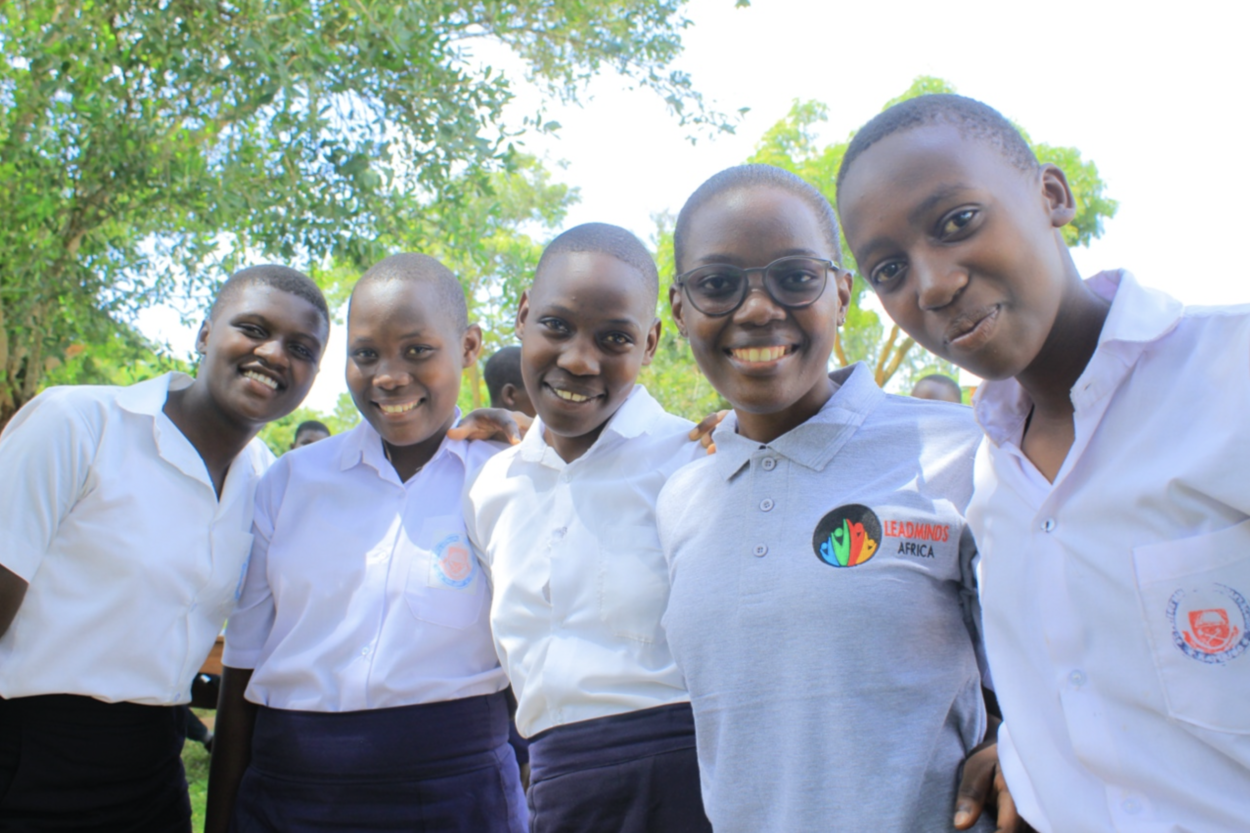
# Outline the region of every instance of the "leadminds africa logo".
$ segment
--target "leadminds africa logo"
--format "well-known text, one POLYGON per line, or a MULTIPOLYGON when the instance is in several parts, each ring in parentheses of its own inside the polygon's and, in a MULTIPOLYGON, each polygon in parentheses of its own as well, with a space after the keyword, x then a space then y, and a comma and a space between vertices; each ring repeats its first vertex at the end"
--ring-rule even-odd
POLYGON ((879 518, 869 507, 858 504, 850 504, 835 508, 826 514, 817 525, 813 537, 813 548, 817 557, 830 566, 841 568, 858 566, 868 561, 878 550, 882 537, 882 527, 879 518))

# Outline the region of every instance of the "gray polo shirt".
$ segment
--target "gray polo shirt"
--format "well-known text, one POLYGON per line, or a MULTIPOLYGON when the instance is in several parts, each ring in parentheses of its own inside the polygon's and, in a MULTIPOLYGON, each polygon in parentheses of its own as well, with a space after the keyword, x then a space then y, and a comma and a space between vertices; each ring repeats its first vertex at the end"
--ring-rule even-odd
MULTIPOLYGON (((672 651, 685 676, 694 709, 704 805, 717 833, 824 831, 890 833, 951 830, 960 763, 983 736, 986 721, 980 687, 979 615, 973 569, 975 547, 962 515, 971 494, 973 456, 982 435, 969 409, 959 405, 886 395, 865 366, 858 364, 834 375, 841 387, 815 417, 764 447, 739 435, 732 414, 715 433, 717 453, 675 472, 660 494, 656 516, 673 584, 664 623, 672 651)), ((994 829, 984 817, 975 830, 994 829)))

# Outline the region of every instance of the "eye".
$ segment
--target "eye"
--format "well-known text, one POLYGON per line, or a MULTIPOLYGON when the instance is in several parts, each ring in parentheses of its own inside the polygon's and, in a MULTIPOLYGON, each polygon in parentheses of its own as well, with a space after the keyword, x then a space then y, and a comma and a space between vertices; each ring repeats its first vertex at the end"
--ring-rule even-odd
POLYGON ((250 338, 259 339, 265 338, 267 334, 264 329, 254 324, 244 322, 237 325, 238 329, 250 338))
POLYGON ((906 266, 904 262, 895 260, 883 263, 874 268, 869 274, 868 279, 874 289, 881 290, 888 289, 899 282, 905 270, 906 266))
POLYGON ((378 357, 375 350, 367 348, 363 348, 352 352, 351 356, 352 360, 358 363, 366 363, 374 360, 378 357))
POLYGON ((631 346, 634 342, 633 338, 625 333, 617 332, 613 332, 604 336, 604 341, 610 345, 617 347, 626 347, 631 346))
POLYGON ((777 276, 778 285, 784 290, 801 290, 820 278, 811 268, 804 266, 787 266, 777 276))
POLYGON ((941 221, 939 235, 942 239, 954 237, 968 228, 976 218, 979 212, 975 209, 965 208, 948 215, 941 221))
POLYGON ((540 324, 553 335, 561 335, 568 334, 570 330, 566 322, 558 318, 552 317, 548 317, 540 320, 540 324))
POLYGON ((700 294, 710 296, 729 295, 735 292, 742 276, 717 267, 710 267, 708 271, 697 273, 689 280, 691 288, 700 294))
POLYGON ((423 358, 432 352, 434 349, 427 345, 412 345, 407 348, 406 352, 410 358, 423 358))
POLYGON ((292 352, 304 359, 311 361, 315 360, 316 357, 314 351, 300 343, 293 343, 290 348, 292 352))

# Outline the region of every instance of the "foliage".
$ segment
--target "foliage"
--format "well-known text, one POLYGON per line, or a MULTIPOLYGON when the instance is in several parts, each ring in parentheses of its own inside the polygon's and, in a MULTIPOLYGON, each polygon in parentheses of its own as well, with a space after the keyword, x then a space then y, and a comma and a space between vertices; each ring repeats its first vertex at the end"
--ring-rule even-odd
MULTIPOLYGON (((858 274, 853 285, 851 307, 834 349, 840 365, 862 360, 874 368, 878 384, 901 381, 906 387, 925 374, 939 372, 956 377, 956 368, 921 349, 892 323, 888 330, 878 313, 863 304, 871 294, 858 274)), ((830 201, 836 204, 836 175, 851 137, 819 148, 816 130, 827 119, 827 107, 820 103, 795 101, 788 115, 765 132, 749 162, 769 164, 792 171, 820 190, 830 201)), ((1077 202, 1077 218, 1062 231, 1069 246, 1086 245, 1101 235, 1104 220, 1115 215, 1117 203, 1104 195, 1105 188, 1094 163, 1083 159, 1078 149, 1029 142, 1041 162, 1053 162, 1065 171, 1077 202)), ((887 102, 883 110, 905 100, 927 94, 956 92, 953 87, 941 79, 920 75, 903 94, 887 102)), ((855 261, 843 242, 842 255, 846 268, 855 269, 855 261)))
MULTIPOLYGON (((609 67, 662 96, 682 123, 726 129, 725 119, 705 109, 688 76, 672 68, 687 22, 680 10, 685 0, 479 0, 475 2, 351 0, 165 0, 156 4, 124 0, 12 0, 0 12, 0 251, 0 424, 40 388, 48 355, 61 359, 71 343, 107 340, 116 322, 181 286, 201 289, 245 261, 268 257, 299 265, 332 262, 358 268, 377 259, 378 242, 406 235, 415 204, 451 212, 464 196, 484 189, 489 173, 509 169, 517 160, 502 110, 512 95, 513 78, 474 59, 475 43, 503 43, 524 61, 526 73, 551 96, 575 100, 586 78, 609 67)), ((524 129, 554 130, 539 111, 519 126, 524 129)))
POLYGON ((114 330, 95 343, 76 342, 69 345, 63 352, 63 360, 52 355, 46 359, 43 386, 92 384, 103 385, 130 385, 170 371, 179 371, 190 374, 194 370, 188 363, 172 357, 164 347, 155 345, 129 326, 117 324, 114 330))
POLYGON ((284 417, 269 423, 261 430, 259 436, 277 457, 291 449, 297 427, 304 421, 315 420, 324 423, 334 436, 349 430, 357 425, 361 418, 359 412, 349 394, 344 392, 339 398, 334 411, 328 415, 310 408, 301 407, 284 417))

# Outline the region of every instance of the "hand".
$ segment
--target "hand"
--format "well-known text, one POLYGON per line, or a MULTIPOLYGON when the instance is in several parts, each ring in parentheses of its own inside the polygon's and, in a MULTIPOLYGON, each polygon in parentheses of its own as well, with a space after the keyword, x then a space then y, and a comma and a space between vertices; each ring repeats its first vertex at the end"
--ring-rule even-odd
POLYGON ((957 830, 968 830, 980 818, 983 809, 987 804, 997 809, 996 833, 1032 833, 1032 829, 1018 814, 999 766, 996 741, 978 747, 966 758, 957 795, 954 825, 957 830))
POLYGON ((722 410, 706 417, 695 426, 688 434, 689 439, 698 441, 702 444, 709 454, 714 454, 716 450, 712 438, 712 434, 714 430, 729 412, 728 410, 722 410))
POLYGON ((470 440, 497 440, 514 445, 519 443, 522 437, 532 424, 532 418, 520 412, 497 408, 479 408, 464 416, 459 424, 447 432, 448 438, 470 440))

